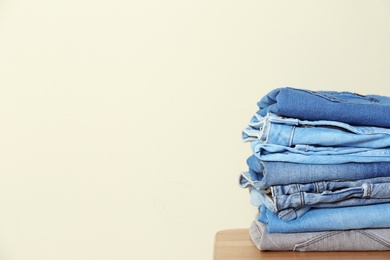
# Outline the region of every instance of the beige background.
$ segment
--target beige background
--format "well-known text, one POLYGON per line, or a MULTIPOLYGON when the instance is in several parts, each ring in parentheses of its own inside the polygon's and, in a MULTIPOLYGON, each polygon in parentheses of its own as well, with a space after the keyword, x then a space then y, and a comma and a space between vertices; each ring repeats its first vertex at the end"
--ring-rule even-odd
POLYGON ((0 260, 20 260, 177 259, 195 260, 211 259, 214 234, 221 229, 249 227, 256 209, 249 205, 249 194, 237 186, 238 173, 246 169, 245 160, 250 154, 249 145, 241 143, 241 130, 256 110, 256 102, 271 89, 286 86, 319 90, 344 90, 368 94, 390 95, 390 1, 263 1, 207 1, 159 0, 119 1, 82 0, 52 1, 2 0, 0 7, 0 260))

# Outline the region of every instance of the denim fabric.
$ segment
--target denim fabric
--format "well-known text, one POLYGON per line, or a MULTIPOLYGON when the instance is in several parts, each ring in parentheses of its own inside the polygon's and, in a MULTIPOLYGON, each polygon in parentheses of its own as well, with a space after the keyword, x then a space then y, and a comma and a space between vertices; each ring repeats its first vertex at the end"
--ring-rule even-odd
POLYGON ((334 192, 340 193, 340 195, 346 190, 355 192, 354 188, 359 188, 359 194, 361 190, 365 192, 360 195, 366 198, 387 198, 390 194, 390 185, 390 177, 377 177, 379 178, 361 179, 354 181, 320 181, 312 183, 308 183, 304 184, 299 183, 283 185, 275 185, 271 187, 272 192, 273 196, 280 196, 291 195, 304 192, 307 193, 313 193, 317 194, 322 193, 330 195, 334 192))
POLYGON ((390 148, 384 148, 380 149, 368 148, 342 147, 321 147, 306 145, 297 145, 293 147, 289 147, 271 144, 264 144, 258 141, 254 141, 251 146, 252 148, 253 154, 261 160, 266 161, 278 161, 314 164, 337 164, 353 162, 390 162, 390 148))
POLYGON ((271 186, 272 201, 278 210, 293 208, 300 208, 305 206, 320 207, 338 207, 358 205, 364 205, 389 202, 390 196, 390 177, 363 179, 355 181, 322 181, 314 183, 304 184, 295 184, 271 186))
POLYGON ((266 231, 266 225, 255 220, 252 223, 249 230, 249 234, 252 241, 259 250, 266 251, 377 251, 390 250, 390 229, 363 229, 336 231, 309 232, 287 233, 275 233, 271 234, 266 231))
POLYGON ((276 216, 284 221, 291 221, 303 216, 304 214, 308 212, 311 208, 310 206, 307 206, 299 208, 294 208, 278 209, 272 198, 269 197, 269 195, 262 191, 259 191, 255 189, 250 188, 249 190, 250 192, 251 204, 255 206, 260 206, 264 205, 267 209, 274 213, 276 216))
POLYGON ((264 117, 255 115, 247 127, 242 132, 242 137, 244 142, 255 141, 259 141, 265 144, 274 144, 284 146, 293 147, 300 145, 346 147, 377 148, 381 148, 390 147, 390 128, 384 128, 368 126, 354 126, 344 123, 333 121, 307 121, 290 118, 284 118, 274 114, 268 114, 264 117))
POLYGON ((301 217, 291 221, 286 222, 279 218, 263 205, 260 208, 260 216, 258 220, 263 223, 266 224, 268 233, 286 233, 307 232, 311 232, 335 230, 363 229, 368 228, 390 228, 390 203, 380 204, 334 208, 313 208, 301 217))
POLYGON ((268 191, 260 191, 250 187, 251 204, 255 206, 260 206, 263 204, 277 216, 285 221, 290 221, 300 217, 312 208, 323 208, 352 206, 376 204, 381 203, 390 203, 390 177, 377 178, 346 182, 328 181, 306 184, 297 184, 272 186, 268 191))
POLYGON ((239 179, 240 185, 244 187, 248 186, 252 186, 260 190, 265 189, 273 185, 279 185, 297 183, 307 183, 321 181, 330 181, 334 180, 345 181, 383 177, 390 177, 390 162, 356 163, 334 164, 307 164, 283 162, 272 162, 262 161, 252 154, 247 160, 249 171, 241 173, 239 179))
POLYGON ((342 122, 354 125, 361 125, 385 127, 390 127, 390 98, 385 96, 375 95, 369 95, 363 96, 355 93, 330 91, 315 91, 286 87, 272 90, 257 103, 259 109, 257 113, 262 116, 266 116, 269 112, 287 117, 298 118, 305 120, 328 120, 342 122))

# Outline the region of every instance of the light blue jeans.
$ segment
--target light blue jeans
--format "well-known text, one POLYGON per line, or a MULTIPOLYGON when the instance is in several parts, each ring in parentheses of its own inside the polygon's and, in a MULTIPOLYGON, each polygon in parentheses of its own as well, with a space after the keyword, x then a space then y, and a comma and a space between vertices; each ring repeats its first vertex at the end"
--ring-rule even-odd
POLYGON ((380 178, 364 179, 363 180, 343 182, 335 181, 323 181, 314 183, 282 185, 272 186, 266 191, 256 189, 250 186, 251 204, 255 206, 260 206, 263 204, 280 218, 286 221, 290 221, 300 217, 313 208, 321 208, 353 206, 366 205, 390 202, 390 177, 384 177, 380 178))
POLYGON ((348 92, 324 91, 316 91, 286 87, 272 90, 257 103, 259 109, 257 113, 262 116, 266 116, 267 113, 272 113, 288 117, 314 121, 319 120, 326 120, 342 122, 354 125, 361 125, 385 127, 390 127, 390 98, 385 96, 377 95, 364 95, 348 92))
POLYGON ((390 148, 383 148, 379 149, 367 148, 343 147, 320 147, 308 145, 297 145, 292 147, 270 144, 265 144, 259 141, 253 141, 251 146, 252 148, 253 154, 261 160, 266 161, 278 161, 314 164, 338 164, 354 162, 362 163, 375 162, 390 162, 390 148))
POLYGON ((274 185, 281 185, 295 183, 307 183, 321 181, 329 181, 336 180, 345 181, 383 177, 390 177, 390 162, 356 163, 332 164, 307 164, 272 161, 262 161, 252 154, 247 160, 249 171, 241 173, 239 177, 241 186, 251 186, 257 189, 262 190, 274 185))
POLYGON ((379 204, 334 208, 313 208, 301 217, 291 221, 286 222, 279 218, 263 204, 260 208, 260 215, 258 220, 266 225, 268 233, 284 233, 307 232, 311 232, 335 230, 365 229, 368 228, 390 228, 390 203, 385 203, 379 204))
POLYGON ((272 144, 290 147, 302 145, 320 146, 327 147, 331 146, 336 147, 350 147, 373 148, 383 148, 390 147, 390 128, 384 128, 368 126, 354 126, 344 123, 332 121, 308 121, 297 119, 283 117, 270 113, 263 117, 257 114, 252 119, 248 126, 242 132, 243 142, 258 141, 265 144, 272 144))

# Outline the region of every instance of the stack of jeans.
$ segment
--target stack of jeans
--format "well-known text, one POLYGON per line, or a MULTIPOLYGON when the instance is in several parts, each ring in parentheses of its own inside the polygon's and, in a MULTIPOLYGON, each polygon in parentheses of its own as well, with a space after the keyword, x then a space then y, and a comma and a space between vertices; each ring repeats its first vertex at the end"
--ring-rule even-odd
POLYGON ((280 251, 357 251, 390 250, 390 97, 375 95, 360 95, 355 93, 330 91, 313 91, 286 87, 272 90, 258 102, 258 110, 242 133, 243 141, 250 142, 253 154, 246 160, 249 170, 240 174, 239 183, 242 188, 249 188, 251 204, 258 207, 259 211, 250 228, 250 236, 255 245, 261 250, 280 251))

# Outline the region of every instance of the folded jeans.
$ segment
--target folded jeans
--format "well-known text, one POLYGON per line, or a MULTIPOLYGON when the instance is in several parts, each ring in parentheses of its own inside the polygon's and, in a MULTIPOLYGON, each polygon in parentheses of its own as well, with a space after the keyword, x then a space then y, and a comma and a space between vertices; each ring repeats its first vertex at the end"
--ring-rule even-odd
POLYGON ((250 190, 251 204, 255 206, 260 206, 263 204, 277 216, 285 221, 290 221, 300 217, 313 208, 336 208, 340 207, 368 205, 382 203, 390 203, 390 177, 384 177, 380 178, 376 178, 342 182, 340 181, 324 181, 313 183, 303 184, 275 185, 266 190, 259 190, 253 187, 247 186, 250 190))
POLYGON ((240 185, 244 186, 252 186, 258 189, 266 189, 273 185, 281 185, 295 183, 308 183, 320 181, 330 181, 334 180, 345 181, 383 177, 390 177, 390 162, 353 163, 333 164, 307 164, 273 161, 262 161, 252 154, 247 160, 249 171, 240 174, 240 185))
POLYGON ((390 98, 385 96, 375 95, 362 95, 355 93, 347 92, 325 91, 316 91, 287 87, 275 89, 271 91, 260 100, 257 104, 260 109, 256 112, 260 115, 265 117, 267 113, 272 113, 288 117, 299 118, 305 120, 327 120, 343 122, 354 125, 363 125, 385 127, 390 127, 390 98))
POLYGON ((390 250, 390 229, 361 229, 334 231, 308 232, 286 233, 268 233, 264 224, 255 220, 252 223, 249 229, 249 234, 252 241, 259 250, 266 251, 379 251, 390 250))
POLYGON ((385 203, 381 204, 377 204, 360 206, 355 206, 335 208, 314 208, 310 210, 302 216, 294 220, 286 222, 279 218, 263 204, 259 208, 260 215, 258 220, 266 225, 268 233, 284 233, 307 232, 312 232, 334 230, 362 229, 367 228, 390 228, 390 203, 385 203))
POLYGON ((390 128, 367 126, 355 126, 340 122, 323 120, 315 121, 311 121, 282 117, 276 114, 268 113, 265 117, 255 114, 247 127, 242 130, 242 138, 244 142, 260 141, 265 144, 273 144, 291 147, 302 145, 344 147, 379 148, 385 148, 390 146, 390 128))
POLYGON ((290 162, 312 164, 338 164, 354 162, 360 163, 381 162, 390 162, 390 148, 378 148, 344 147, 321 147, 309 145, 297 145, 293 147, 271 144, 265 144, 259 141, 253 141, 251 145, 253 153, 256 157, 263 161, 269 161, 290 162))

